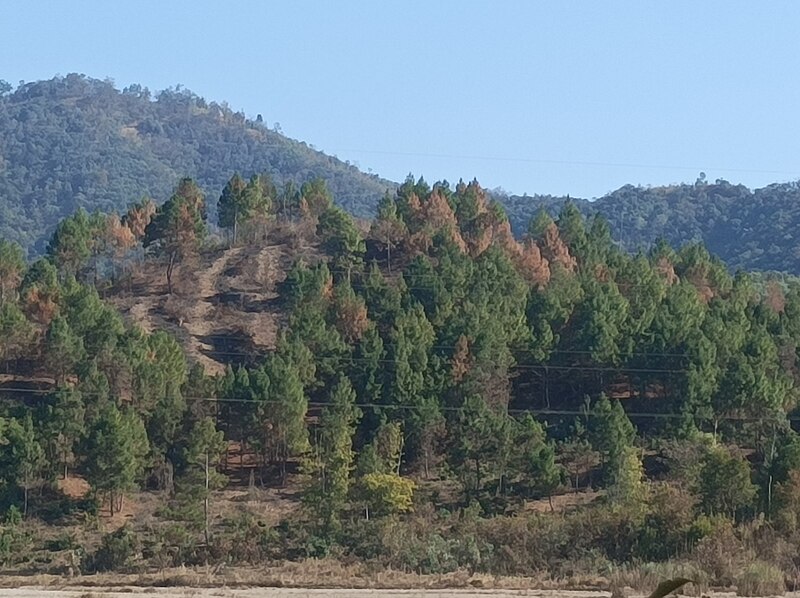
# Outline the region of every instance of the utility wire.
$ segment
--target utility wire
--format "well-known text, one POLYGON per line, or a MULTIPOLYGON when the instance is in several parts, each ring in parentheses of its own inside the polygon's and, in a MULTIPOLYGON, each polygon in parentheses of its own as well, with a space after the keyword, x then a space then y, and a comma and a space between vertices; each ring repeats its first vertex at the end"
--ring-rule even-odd
MULTIPOLYGON (((604 416, 587 410, 565 410, 544 408, 540 409, 532 408, 509 408, 506 413, 518 415, 524 414, 561 416, 598 417, 604 416)), ((246 404, 255 406, 273 404, 282 404, 284 401, 273 399, 243 399, 200 396, 186 396, 182 399, 191 402, 198 402, 246 404)), ((727 421, 800 421, 800 416, 785 416, 785 418, 729 414, 719 416, 715 419, 727 421)), ((354 404, 360 408, 388 409, 409 411, 420 410, 421 406, 413 405, 378 403, 359 403, 354 404)), ((627 417, 632 418, 679 419, 686 417, 684 413, 634 412, 626 412, 627 417)), ((322 408, 338 405, 330 401, 310 401, 306 404, 311 408, 322 408)), ((445 412, 463 412, 469 410, 462 407, 458 407, 443 405, 437 408, 445 412)), ((32 391, 41 394, 52 394, 53 391, 37 391, 33 389, 16 389, 22 392, 32 391)), ((81 392, 86 395, 103 395, 106 393, 88 392, 81 392)))
MULTIPOLYGON (((675 358, 688 357, 687 353, 638 352, 624 354, 628 357, 634 356, 639 357, 671 357, 675 358)), ((542 352, 550 354, 581 355, 593 355, 595 352, 588 350, 570 350, 558 349, 546 350, 542 350, 542 352)), ((232 334, 211 334, 209 335, 199 335, 204 339, 219 338, 217 339, 231 340, 232 334)), ((516 354, 517 353, 531 354, 537 352, 536 350, 527 348, 515 348, 509 347, 509 351, 516 354)), ((434 345, 429 348, 435 350, 453 350, 461 348, 454 345, 434 345)), ((384 342, 383 347, 388 348, 397 346, 392 343, 384 342)), ((249 353, 243 352, 234 354, 248 355, 249 353)), ((257 351, 254 355, 258 355, 257 351)), ((234 338, 233 342, 236 342, 234 338)))

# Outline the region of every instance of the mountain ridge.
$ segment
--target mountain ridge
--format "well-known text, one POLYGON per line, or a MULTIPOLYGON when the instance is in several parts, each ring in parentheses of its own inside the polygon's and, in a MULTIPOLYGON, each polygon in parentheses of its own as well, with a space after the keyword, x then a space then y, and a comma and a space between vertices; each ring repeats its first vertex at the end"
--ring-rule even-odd
MULTIPOLYGON (((0 80, 0 237, 20 243, 31 255, 43 253, 57 222, 79 209, 122 212, 129 204, 147 195, 159 202, 167 200, 181 176, 194 177, 207 196, 211 222, 215 221, 216 200, 232 173, 269 175, 277 185, 299 185, 314 178, 324 178, 336 202, 356 217, 371 218, 381 197, 398 184, 361 171, 355 166, 268 128, 259 116, 254 120, 222 103, 207 100, 180 86, 154 93, 136 83, 120 90, 111 83, 75 73, 43 81, 21 84, 16 89, 0 80)), ((554 216, 569 198, 587 217, 598 213, 607 218, 614 238, 629 251, 647 250, 661 237, 674 246, 701 241, 732 269, 800 273, 800 206, 799 182, 776 183, 756 190, 723 180, 707 181, 702 173, 695 183, 645 187, 626 185, 594 200, 546 195, 496 195, 518 236, 525 234, 529 222, 542 207, 554 216)))
POLYGON ((662 238, 674 246, 700 242, 726 263, 731 270, 779 271, 800 274, 800 228, 800 182, 776 183, 752 190, 743 185, 719 179, 712 183, 701 177, 693 184, 681 184, 647 187, 627 185, 594 200, 543 195, 498 197, 508 214, 516 234, 524 233, 530 220, 541 208, 555 216, 567 200, 573 202, 586 217, 599 213, 608 221, 613 237, 628 251, 646 250, 662 238))
POLYGON ((161 202, 169 197, 177 180, 186 175, 196 179, 206 194, 213 212, 217 197, 234 170, 246 175, 269 173, 276 184, 300 184, 314 178, 324 178, 341 205, 357 216, 369 216, 385 191, 394 187, 395 183, 361 172, 354 166, 267 128, 259 119, 253 120, 221 103, 211 102, 179 86, 153 94, 139 84, 118 90, 112 83, 74 74, 44 81, 22 84, 14 91, 9 84, 0 85, 0 235, 40 254, 57 221, 82 207, 88 210, 117 211, 147 195, 161 202))

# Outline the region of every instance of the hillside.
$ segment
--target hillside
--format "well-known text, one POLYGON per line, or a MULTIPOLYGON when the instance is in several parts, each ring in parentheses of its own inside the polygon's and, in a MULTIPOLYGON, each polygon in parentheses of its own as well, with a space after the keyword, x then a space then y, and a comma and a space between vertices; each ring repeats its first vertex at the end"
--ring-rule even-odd
POLYGON ((183 176, 193 177, 211 198, 220 192, 232 172, 268 174, 279 187, 289 180, 298 185, 317 176, 326 180, 338 203, 355 215, 371 215, 378 200, 394 184, 360 172, 357 168, 286 137, 258 121, 252 121, 222 103, 209 102, 184 89, 172 89, 153 94, 136 84, 120 91, 111 83, 72 74, 50 80, 25 84, 12 91, 0 80, 0 235, 40 254, 57 222, 81 206, 87 210, 117 211, 146 194, 161 203, 169 196, 177 179, 183 176))
POLYGON ((133 206, 124 216, 76 214, 61 222, 44 258, 27 265, 16 246, 0 240, 0 565, 5 573, 71 575, 99 572, 158 574, 186 566, 238 577, 250 568, 292 567, 309 583, 366 584, 396 571, 423 576, 415 583, 483 583, 484 578, 526 577, 522 583, 652 587, 655 577, 690 575, 699 587, 736 585, 742 595, 780 594, 800 583, 800 435, 797 430, 800 395, 800 284, 730 272, 699 244, 673 249, 664 243, 636 257, 618 248, 602 218, 586 219, 570 204, 553 220, 538 218, 531 236, 516 240, 504 213, 477 184, 407 182, 381 201, 375 221, 359 222, 334 205, 322 183, 304 185, 295 206, 272 200, 275 189, 259 178, 229 180, 220 210, 224 238, 208 235, 204 197, 192 180, 182 179, 160 207, 133 206))
MULTIPOLYGON (((629 251, 650 247, 659 237, 676 246, 691 242, 702 242, 710 252, 718 256, 733 270, 779 271, 800 274, 800 187, 797 182, 777 184, 754 190, 722 180, 711 183, 700 180, 695 184, 649 187, 625 186, 594 201, 570 198, 584 215, 602 214, 609 221, 613 236, 629 251)), ((542 207, 555 216, 567 198, 548 196, 512 196, 499 198, 507 210, 516 233, 524 232, 531 217, 542 207)))
MULTIPOLYGON (((356 168, 268 128, 260 119, 249 120, 223 103, 210 102, 178 87, 153 94, 136 84, 119 91, 111 83, 75 74, 23 85, 14 90, 0 84, 0 236, 20 243, 32 255, 43 252, 57 222, 82 207, 89 211, 118 211, 147 194, 160 203, 169 196, 178 177, 191 176, 207 194, 213 222, 215 200, 232 172, 269 174, 279 188, 290 181, 298 185, 317 177, 325 179, 337 203, 357 217, 371 217, 381 196, 396 184, 361 172, 356 168)), ((630 251, 649 247, 661 237, 675 246, 699 240, 732 269, 784 271, 799 275, 800 237, 795 232, 800 226, 800 186, 796 183, 776 184, 753 190, 721 180, 711 183, 701 178, 696 184, 655 187, 625 186, 594 201, 572 199, 586 217, 598 212, 608 219, 614 238, 630 251)), ((567 198, 536 195, 497 197, 508 213, 515 233, 521 234, 542 205, 554 216, 567 198)))

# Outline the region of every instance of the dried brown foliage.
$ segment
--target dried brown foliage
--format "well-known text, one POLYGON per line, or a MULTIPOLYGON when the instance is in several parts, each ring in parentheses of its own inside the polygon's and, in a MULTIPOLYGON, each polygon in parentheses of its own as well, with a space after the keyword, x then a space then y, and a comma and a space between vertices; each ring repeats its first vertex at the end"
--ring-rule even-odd
POLYGON ((140 203, 130 207, 128 211, 123 218, 122 222, 131 232, 136 240, 140 240, 144 237, 145 229, 152 219, 156 211, 156 205, 152 200, 146 199, 140 203))
POLYGON ((657 261, 655 265, 655 269, 661 276, 664 281, 669 285, 675 284, 678 280, 678 276, 675 272, 673 265, 667 257, 661 256, 657 261))
POLYGON ((704 304, 708 304, 714 297, 716 293, 708 279, 708 275, 705 268, 691 267, 686 273, 685 277, 697 290, 699 298, 704 304))
POLYGON ((113 257, 121 257, 127 253, 136 243, 137 239, 133 231, 121 221, 119 217, 115 214, 107 215, 106 223, 106 227, 103 232, 105 244, 113 257))
POLYGON ((764 301, 765 305, 771 309, 774 313, 783 313, 786 306, 786 299, 783 290, 778 282, 774 280, 770 280, 766 286, 766 291, 764 301))
POLYGON ((561 238, 556 224, 552 222, 545 232, 540 246, 543 257, 551 264, 558 263, 567 271, 574 272, 577 267, 577 260, 570 254, 569 249, 566 244, 561 238))
POLYGON ((30 318, 44 327, 47 327, 58 312, 58 297, 56 291, 51 291, 43 289, 38 286, 33 286, 28 291, 24 299, 26 313, 30 318))
POLYGON ((515 261, 522 276, 530 284, 539 288, 543 288, 548 284, 551 274, 549 262, 544 258, 538 245, 532 239, 526 239, 521 245, 520 253, 515 261))
POLYGON ((338 300, 336 307, 336 328, 348 343, 353 343, 359 341, 370 325, 366 306, 362 300, 354 296, 338 300))
POLYGON ((469 349, 469 341, 466 336, 460 335, 456 343, 451 365, 451 378, 454 383, 458 383, 462 381, 465 376, 470 370, 472 366, 472 360, 469 349))

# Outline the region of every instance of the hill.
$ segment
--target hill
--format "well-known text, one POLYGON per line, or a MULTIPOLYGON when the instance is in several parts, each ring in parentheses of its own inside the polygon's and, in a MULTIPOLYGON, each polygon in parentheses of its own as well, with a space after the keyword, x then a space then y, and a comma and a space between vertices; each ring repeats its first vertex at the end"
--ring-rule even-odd
MULTIPOLYGON (((222 103, 210 102, 180 87, 153 93, 137 84, 118 91, 112 83, 74 74, 22 85, 15 90, 0 80, 0 237, 20 243, 31 254, 42 253, 57 222, 82 207, 88 211, 118 211, 146 194, 160 203, 171 195, 176 180, 186 175, 195 179, 208 196, 212 219, 217 197, 232 172, 268 174, 279 187, 290 181, 296 185, 317 177, 325 179, 337 203, 357 217, 371 217, 380 198, 394 183, 360 172, 357 168, 267 128, 260 117, 253 121, 222 103)), ((659 237, 676 246, 701 241, 733 270, 739 269, 799 273, 800 237, 794 232, 800 225, 800 187, 796 182, 777 184, 754 190, 722 180, 711 183, 702 177, 694 184, 648 187, 625 186, 594 201, 572 199, 584 215, 603 214, 609 222, 614 237, 629 251, 650 247, 659 237)), ((515 233, 522 234, 540 206, 555 216, 567 198, 537 195, 497 197, 508 213, 515 233)))
POLYGON ((273 200, 274 189, 256 176, 246 182, 234 175, 227 184, 219 215, 225 238, 208 234, 203 195, 191 180, 183 180, 160 207, 133 206, 124 216, 77 213, 61 222, 44 258, 27 265, 16 247, 0 240, 0 487, 0 566, 6 574, 157 573, 176 567, 231 571, 241 583, 243 570, 286 565, 349 588, 355 576, 368 584, 397 570, 451 581, 455 575, 535 577, 527 586, 602 578, 604 587, 629 585, 686 570, 703 585, 730 586, 776 595, 800 583, 800 435, 796 430, 800 397, 800 284, 730 272, 699 244, 675 249, 661 242, 647 254, 632 256, 614 243, 603 218, 586 219, 570 204, 554 219, 538 218, 530 236, 515 240, 505 214, 475 182, 454 186, 408 181, 381 202, 374 222, 358 222, 334 204, 321 182, 302 186, 296 206, 273 200))
MULTIPOLYGON (((800 185, 796 182, 774 184, 755 190, 720 179, 713 183, 699 179, 695 184, 648 187, 625 186, 594 201, 571 199, 584 215, 602 214, 609 222, 613 235, 629 252, 650 247, 660 237, 674 246, 701 241, 710 252, 720 257, 732 269, 790 272, 800 274, 800 185)), ((524 233, 530 220, 541 207, 555 216, 567 198, 537 195, 499 198, 508 212, 515 232, 524 233)))
POLYGON ((13 90, 0 80, 0 235, 40 254, 57 222, 82 207, 89 211, 118 211, 146 194, 160 203, 170 196, 176 180, 186 175, 194 178, 211 198, 220 193, 232 172, 269 174, 278 186, 290 181, 298 185, 316 177, 324 178, 339 203, 356 216, 371 215, 378 200, 393 183, 360 172, 357 168, 267 128, 258 118, 254 122, 222 103, 210 102, 181 87, 153 94, 138 84, 119 90, 111 83, 73 74, 50 80, 24 84, 13 90))

